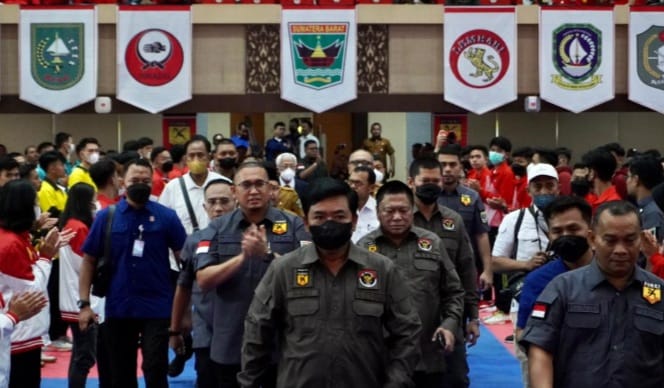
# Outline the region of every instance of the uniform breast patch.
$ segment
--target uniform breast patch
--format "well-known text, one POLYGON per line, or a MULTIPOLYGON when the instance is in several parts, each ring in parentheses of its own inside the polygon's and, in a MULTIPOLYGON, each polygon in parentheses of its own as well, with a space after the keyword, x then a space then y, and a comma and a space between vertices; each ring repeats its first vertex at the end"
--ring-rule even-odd
POLYGON ((661 301, 661 285, 656 283, 644 282, 643 285, 642 294, 643 298, 651 304, 654 304, 661 301))
POLYGON ((378 280, 377 271, 370 269, 363 269, 358 272, 358 277, 359 287, 364 288, 372 289, 378 287, 378 280))
POLYGON ((295 284, 299 287, 306 287, 310 286, 311 282, 311 276, 309 268, 297 268, 295 274, 295 284))
POLYGON ((450 218, 444 218, 443 217, 442 222, 443 229, 450 231, 454 231, 456 228, 456 226, 454 220, 450 218))
POLYGON ((287 232, 288 230, 288 224, 286 220, 280 220, 282 221, 277 221, 273 224, 272 229, 272 233, 276 235, 281 235, 287 232))
POLYGON ((469 194, 462 194, 460 197, 460 201, 465 207, 470 206, 472 199, 469 194))
POLYGON ((418 249, 424 251, 428 252, 432 250, 432 241, 429 239, 425 238, 421 238, 419 239, 418 240, 418 249))

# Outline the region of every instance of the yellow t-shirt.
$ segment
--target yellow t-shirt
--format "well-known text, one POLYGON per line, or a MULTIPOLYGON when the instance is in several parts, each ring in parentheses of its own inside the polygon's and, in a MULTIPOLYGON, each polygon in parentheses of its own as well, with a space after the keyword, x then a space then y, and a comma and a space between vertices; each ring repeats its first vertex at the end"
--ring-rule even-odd
POLYGON ((47 179, 42 182, 38 195, 39 206, 42 212, 46 212, 53 207, 62 212, 65 207, 67 199, 67 194, 64 188, 54 183, 47 179))
POLYGON ((90 175, 88 170, 83 167, 79 165, 74 168, 68 180, 68 188, 71 189, 71 187, 77 183, 82 182, 86 183, 90 185, 97 191, 97 188, 92 179, 90 175))

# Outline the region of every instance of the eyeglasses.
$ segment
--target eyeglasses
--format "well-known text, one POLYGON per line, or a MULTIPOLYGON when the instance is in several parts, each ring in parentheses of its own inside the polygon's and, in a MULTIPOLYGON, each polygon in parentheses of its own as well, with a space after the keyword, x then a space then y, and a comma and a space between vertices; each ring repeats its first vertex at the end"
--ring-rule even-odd
POLYGON ((255 181, 245 181, 241 182, 236 185, 244 190, 249 191, 253 188, 255 188, 259 191, 265 189, 269 182, 267 181, 261 180, 257 180, 255 181))

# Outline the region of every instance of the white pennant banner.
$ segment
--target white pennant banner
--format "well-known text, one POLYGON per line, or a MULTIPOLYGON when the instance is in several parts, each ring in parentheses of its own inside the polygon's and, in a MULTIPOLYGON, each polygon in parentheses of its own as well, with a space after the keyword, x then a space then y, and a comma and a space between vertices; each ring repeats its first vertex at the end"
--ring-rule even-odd
POLYGON ((516 23, 514 7, 445 7, 444 38, 444 100, 477 114, 482 114, 515 100, 517 96, 517 67, 516 23))
POLYGON ((118 10, 117 31, 117 98, 152 113, 157 113, 192 98, 192 30, 190 6, 120 6, 118 10))
POLYGON ((281 98, 317 113, 322 112, 349 101, 354 100, 357 96, 356 67, 357 36, 356 13, 354 8, 312 9, 292 9, 284 8, 282 12, 281 35, 281 98))
POLYGON ((90 6, 43 7, 41 6, 21 7, 19 26, 19 51, 20 99, 55 113, 60 113, 87 102, 95 98, 97 93, 97 30, 96 7, 90 6))
POLYGON ((637 103, 664 114, 664 7, 644 6, 646 7, 631 7, 630 12, 629 37, 629 76, 628 81, 629 99, 637 103))
POLYGON ((614 35, 614 16, 612 7, 558 8, 542 7, 540 13, 539 72, 540 82, 540 93, 542 99, 572 112, 578 113, 601 104, 614 98, 614 52, 615 48, 614 35))

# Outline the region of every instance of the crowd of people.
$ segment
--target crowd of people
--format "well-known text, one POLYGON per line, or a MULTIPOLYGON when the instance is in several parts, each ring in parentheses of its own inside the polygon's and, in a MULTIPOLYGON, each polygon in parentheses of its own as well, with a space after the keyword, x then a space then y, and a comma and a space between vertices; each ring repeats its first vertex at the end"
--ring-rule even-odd
POLYGON ((513 148, 510 140, 499 135, 484 145, 459 146, 453 135, 442 130, 434 143, 414 148, 405 182, 394 179, 394 148, 377 122, 370 125, 368 138, 347 156, 345 146, 336 146, 335 160, 328 168, 309 119, 273 124, 273 137, 257 148, 246 123, 241 123, 232 137, 195 135, 184 144, 165 148, 146 138, 126 142, 121 152, 105 150, 94 137, 74 141, 70 134, 58 133, 53 140, 0 157, 0 388, 39 388, 44 346, 72 351, 67 386, 84 388, 90 369, 97 365, 100 387, 137 388, 137 352, 141 350, 143 374, 147 388, 168 387, 167 377, 180 375, 188 358, 195 357, 196 387, 470 387, 466 349, 480 340, 480 309, 488 312, 483 324, 514 322, 512 336, 525 387, 664 386, 664 309, 661 299, 664 270, 664 171, 658 151, 626 151, 615 142, 588 151, 573 165, 569 149, 513 148), (169 346, 176 356, 169 361, 169 346))

